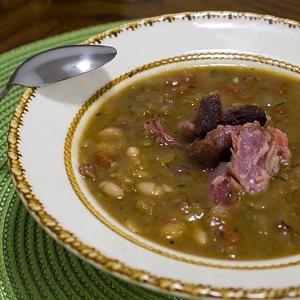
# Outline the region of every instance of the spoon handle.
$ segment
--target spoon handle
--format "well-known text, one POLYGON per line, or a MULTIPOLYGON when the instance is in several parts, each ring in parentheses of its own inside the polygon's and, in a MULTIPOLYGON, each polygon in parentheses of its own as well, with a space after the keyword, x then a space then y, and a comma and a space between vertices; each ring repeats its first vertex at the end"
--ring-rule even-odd
POLYGON ((3 100, 5 96, 8 92, 10 89, 12 85, 11 81, 9 81, 6 85, 0 92, 0 103, 2 99, 3 100))

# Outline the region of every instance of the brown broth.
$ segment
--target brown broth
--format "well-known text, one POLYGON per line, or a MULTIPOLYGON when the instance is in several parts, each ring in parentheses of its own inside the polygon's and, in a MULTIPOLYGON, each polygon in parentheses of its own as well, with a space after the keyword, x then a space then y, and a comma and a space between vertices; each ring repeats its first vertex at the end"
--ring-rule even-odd
POLYGON ((86 184, 99 203, 112 217, 132 231, 145 238, 172 249, 199 256, 242 260, 247 259, 265 259, 290 255, 300 253, 300 136, 299 132, 300 100, 300 81, 293 77, 278 73, 245 67, 219 66, 208 66, 181 69, 158 74, 133 82, 107 100, 90 120, 81 136, 79 159, 80 164, 92 164, 97 166, 97 175, 95 179, 86 179, 86 184), (202 170, 191 162, 182 150, 163 147, 144 131, 145 122, 158 116, 169 133, 178 136, 178 123, 194 117, 198 101, 208 93, 218 89, 224 106, 248 103, 262 105, 271 119, 270 123, 287 133, 292 156, 289 166, 281 167, 280 173, 272 179, 267 190, 256 195, 241 194, 238 205, 219 208, 232 216, 234 229, 241 238, 234 247, 225 247, 216 241, 210 226, 212 215, 216 212, 207 205, 207 192, 208 170, 202 170), (176 175, 169 170, 170 164, 183 164, 191 170, 189 175, 176 175), (293 234, 282 234, 276 226, 282 221, 293 228, 293 234), (181 86, 172 85, 176 80, 180 82, 187 77, 191 79, 189 84, 181 86), (110 154, 109 158, 105 157, 95 158, 95 152, 100 151, 110 154), (146 195, 151 190, 159 195, 146 195), (139 154, 135 158, 136 150, 130 146, 138 149, 139 154), (139 184, 143 182, 151 183, 147 185, 139 184), (102 132, 106 128, 114 128, 102 132), (110 184, 116 184, 119 189, 110 184), (119 200, 120 188, 122 192, 119 200))

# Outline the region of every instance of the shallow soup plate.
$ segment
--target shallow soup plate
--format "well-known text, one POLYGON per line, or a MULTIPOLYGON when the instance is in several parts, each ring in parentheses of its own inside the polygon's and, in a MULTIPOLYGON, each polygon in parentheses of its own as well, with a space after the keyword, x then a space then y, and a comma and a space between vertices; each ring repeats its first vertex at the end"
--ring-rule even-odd
POLYGON ((124 227, 111 217, 91 195, 78 171, 78 146, 80 135, 91 116, 97 112, 97 108, 112 95, 135 81, 160 72, 197 66, 218 65, 248 66, 286 73, 298 77, 300 72, 300 24, 294 21, 248 13, 222 12, 196 12, 161 16, 133 22, 100 34, 87 40, 86 44, 101 44, 115 47, 118 51, 116 58, 102 68, 75 78, 37 89, 27 89, 18 103, 9 127, 8 144, 8 155, 11 173, 20 196, 28 210, 47 232, 65 247, 88 262, 117 276, 137 284, 166 293, 203 299, 214 297, 240 299, 287 298, 300 296, 300 254, 283 258, 254 261, 235 261, 212 259, 186 254, 166 248, 145 239, 124 227))

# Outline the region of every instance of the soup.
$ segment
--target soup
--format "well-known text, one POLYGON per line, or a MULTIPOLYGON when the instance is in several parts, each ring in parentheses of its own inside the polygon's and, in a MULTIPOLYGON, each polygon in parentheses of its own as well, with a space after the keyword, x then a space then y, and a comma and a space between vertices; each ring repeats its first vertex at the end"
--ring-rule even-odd
MULTIPOLYGON (((135 81, 108 99, 90 119, 81 137, 79 151, 79 170, 93 196, 112 217, 131 231, 147 239, 171 249, 198 256, 237 260, 274 258, 300 253, 300 141, 299 126, 300 104, 300 83, 297 78, 264 70, 245 67, 221 66, 198 66, 161 73, 135 81), (234 174, 233 162, 238 160, 237 153, 241 153, 241 149, 235 151, 237 135, 240 139, 247 133, 259 132, 265 137, 270 148, 270 140, 275 130, 288 143, 289 157, 279 166, 280 157, 272 158, 272 164, 276 161, 276 170, 268 173, 264 170, 255 177, 255 189, 234 174), (220 101, 226 109, 222 115, 246 105, 243 113, 255 112, 255 118, 234 126, 220 122, 195 138, 193 131, 197 125, 197 111, 203 100, 220 101), (218 150, 213 148, 207 151, 208 158, 202 154, 196 157, 202 164, 195 161, 193 144, 196 140, 200 143, 214 135, 216 130, 229 130, 233 137, 225 158, 224 154, 211 162, 211 153, 215 157, 218 150), (213 202, 210 189, 214 172, 225 165, 227 169, 231 158, 231 172, 225 174, 226 183, 231 182, 231 190, 219 201, 219 185, 213 202), (238 191, 232 188, 237 180, 239 187, 238 191), (232 133, 233 129, 239 128, 239 133, 232 133)), ((216 121, 219 117, 212 115, 211 120, 216 121)), ((253 150, 255 146, 249 146, 245 151, 253 150)), ((236 119, 243 119, 238 111, 236 119)), ((215 107, 210 111, 215 113, 215 107)), ((243 157, 238 162, 242 163, 243 157)))

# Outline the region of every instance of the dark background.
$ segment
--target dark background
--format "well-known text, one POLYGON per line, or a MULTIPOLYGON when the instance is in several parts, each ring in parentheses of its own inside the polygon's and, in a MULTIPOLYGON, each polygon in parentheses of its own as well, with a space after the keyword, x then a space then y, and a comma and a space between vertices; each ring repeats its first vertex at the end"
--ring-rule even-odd
POLYGON ((270 14, 300 21, 300 0, 150 0, 113 0, 109 1, 99 0, 11 0, 0 0, 0 53, 18 46, 27 43, 68 31, 89 26, 118 20, 133 19, 169 13, 188 11, 213 10, 228 10, 254 12, 264 14, 270 14))

